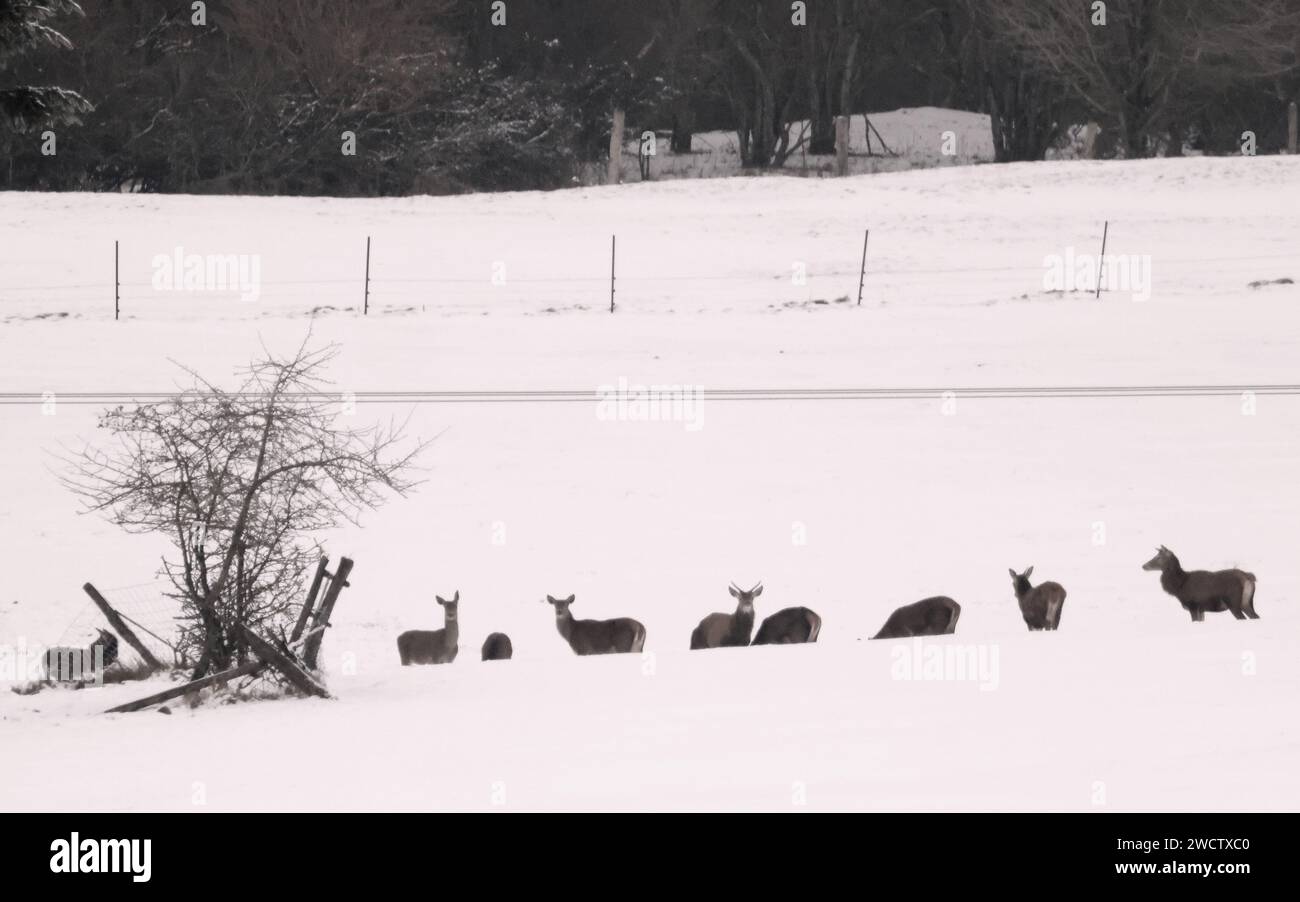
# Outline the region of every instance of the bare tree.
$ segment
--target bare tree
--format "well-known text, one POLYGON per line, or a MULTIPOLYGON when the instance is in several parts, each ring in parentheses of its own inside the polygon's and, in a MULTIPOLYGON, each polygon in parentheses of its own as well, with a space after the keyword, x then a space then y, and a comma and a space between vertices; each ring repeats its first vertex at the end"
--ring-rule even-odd
POLYGON ((1176 0, 1112 0, 1104 4, 1087 4, 1071 0, 984 0, 979 12, 1035 63, 1043 75, 1063 82, 1097 116, 1118 126, 1128 157, 1146 156, 1156 151, 1159 137, 1171 129, 1179 135, 1189 97, 1206 87, 1221 88, 1227 79, 1272 79, 1296 70, 1296 35, 1300 28, 1300 8, 1291 0, 1201 0, 1195 4, 1176 0))
POLYGON ((327 390, 322 370, 338 351, 334 346, 309 351, 305 343, 291 356, 280 358, 270 353, 248 366, 238 390, 228 392, 188 370, 194 388, 167 400, 106 411, 98 424, 116 439, 108 447, 89 446, 70 459, 65 483, 82 498, 88 511, 101 512, 129 532, 164 534, 175 546, 162 565, 190 620, 183 635, 197 664, 193 676, 197 678, 247 658, 238 625, 264 631, 282 630, 302 592, 305 570, 318 552, 309 535, 345 522, 356 522, 362 511, 379 506, 388 492, 403 496, 413 488, 414 460, 428 443, 418 442, 407 449, 401 425, 346 428, 338 424, 341 396, 327 390))

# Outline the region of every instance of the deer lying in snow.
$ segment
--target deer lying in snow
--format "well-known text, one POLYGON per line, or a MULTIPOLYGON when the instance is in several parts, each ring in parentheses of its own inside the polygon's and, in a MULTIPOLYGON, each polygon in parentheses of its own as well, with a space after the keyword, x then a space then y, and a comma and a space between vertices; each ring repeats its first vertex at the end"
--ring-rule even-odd
POLYGON ((690 650, 724 647, 749 646, 755 615, 753 600, 762 594, 763 588, 760 580, 750 591, 740 590, 733 582, 729 587, 730 594, 738 600, 735 613, 713 613, 704 618, 691 634, 690 650))
POLYGON ((1034 569, 1031 565, 1027 570, 1019 574, 1009 567, 1013 588, 1025 622, 1031 631, 1044 630, 1056 630, 1059 626, 1063 606, 1067 592, 1060 584, 1053 582, 1044 582, 1035 587, 1028 580, 1034 569))
POLYGON ((1231 611, 1236 619, 1260 619, 1253 608, 1256 580, 1255 574, 1237 569, 1217 571, 1184 571, 1175 555, 1162 544, 1155 556, 1143 566, 1143 570, 1161 572, 1161 586, 1168 593, 1176 597, 1189 613, 1193 622, 1203 621, 1206 612, 1231 611))
POLYGON ((822 622, 819 615, 805 607, 792 607, 781 610, 766 618, 762 623, 751 645, 816 643, 822 622))
POLYGON ((44 652, 43 661, 45 674, 44 681, 48 683, 71 684, 80 689, 88 682, 97 682, 102 679, 103 671, 118 660, 118 639, 113 633, 99 628, 97 637, 88 648, 74 647, 51 647, 44 652))
POLYGON ((573 594, 565 599, 557 599, 548 595, 545 600, 555 608, 557 630, 577 655, 586 655, 616 653, 638 653, 643 650, 646 634, 645 626, 630 617, 607 620, 575 620, 569 609, 575 598, 573 594))
POLYGON ((481 657, 482 661, 496 660, 508 660, 512 658, 513 649, 511 641, 508 635, 498 632, 489 634, 482 647, 481 657))
POLYGON ((954 633, 961 610, 960 605, 949 597, 935 596, 896 609, 873 639, 892 639, 950 634, 954 633))
POLYGON ((458 630, 457 613, 459 594, 458 589, 452 599, 447 600, 435 595, 437 603, 444 608, 445 625, 443 630, 423 631, 414 630, 404 632, 396 639, 402 665, 421 664, 442 664, 454 662, 458 650, 458 630))

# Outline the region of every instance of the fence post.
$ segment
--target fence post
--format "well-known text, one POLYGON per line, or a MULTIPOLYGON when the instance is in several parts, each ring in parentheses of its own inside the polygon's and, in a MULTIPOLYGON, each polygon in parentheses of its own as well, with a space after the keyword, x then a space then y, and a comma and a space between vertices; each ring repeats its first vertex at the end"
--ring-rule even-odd
POLYGON ((114 278, 115 286, 114 295, 115 315, 114 317, 115 321, 119 320, 120 314, 120 266, 119 241, 115 239, 114 246, 114 278))
POLYGON ((867 250, 869 235, 869 229, 864 231, 864 241, 860 274, 860 278, 857 305, 861 307, 865 277, 865 267, 867 256, 867 250))
POLYGON ((154 656, 122 619, 118 613, 90 582, 83 585, 83 589, 99 609, 111 626, 139 655, 146 665, 156 671, 164 669, 164 665, 154 656))
POLYGON ((1296 101, 1291 101, 1288 106, 1288 154, 1295 155, 1298 151, 1298 118, 1297 105, 1296 101))
POLYGON ((849 128, 849 118, 845 116, 838 116, 835 121, 836 161, 837 176, 844 176, 848 174, 849 128))
POLYGON ((320 587, 324 577, 328 563, 328 557, 322 556, 319 561, 306 599, 300 611, 299 618, 295 625, 290 638, 291 643, 299 640, 313 611, 320 587))
MULTIPOLYGON (((353 566, 353 561, 346 557, 342 557, 331 577, 330 584, 313 618, 313 627, 329 626, 329 618, 343 588, 349 586, 347 579, 353 566)), ((323 631, 317 629, 307 640, 302 658, 307 668, 314 670, 323 636, 323 631)))
POLYGON ((610 286, 610 311, 612 314, 615 310, 615 273, 616 251, 616 235, 611 235, 611 263, 610 286))
POLYGON ((1104 270, 1104 263, 1106 246, 1108 231, 1108 221, 1106 221, 1104 226, 1103 237, 1101 252, 1098 263, 1097 282, 1095 298, 1099 300, 1104 270))
POLYGON ((613 185, 619 184, 621 179, 621 158, 623 138, 625 127, 625 111, 621 109, 614 109, 609 149, 609 159, 607 177, 607 183, 613 185))
POLYGON ((365 265, 365 279, 364 298, 363 315, 368 315, 369 284, 370 282, 370 261, 371 237, 367 235, 365 265))

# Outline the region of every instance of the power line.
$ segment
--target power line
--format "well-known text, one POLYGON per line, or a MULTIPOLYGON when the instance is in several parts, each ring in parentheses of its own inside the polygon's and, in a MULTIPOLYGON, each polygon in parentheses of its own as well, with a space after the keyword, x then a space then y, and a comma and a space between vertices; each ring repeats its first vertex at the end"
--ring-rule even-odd
MULTIPOLYGON (((352 403, 361 404, 421 404, 588 403, 611 400, 626 401, 649 400, 686 396, 709 402, 771 402, 940 400, 950 397, 980 400, 1013 399, 1046 399, 1201 398, 1237 396, 1249 393, 1259 396, 1300 396, 1300 384, 1184 385, 892 387, 828 388, 708 388, 691 383, 650 382, 609 384, 586 390, 411 390, 343 392, 286 392, 281 396, 286 402, 308 404, 352 403)), ((265 397, 257 393, 173 392, 71 392, 49 392, 56 404, 87 405, 145 404, 214 397, 254 400, 265 397)), ((52 400, 44 392, 0 392, 0 406, 40 405, 52 400)))

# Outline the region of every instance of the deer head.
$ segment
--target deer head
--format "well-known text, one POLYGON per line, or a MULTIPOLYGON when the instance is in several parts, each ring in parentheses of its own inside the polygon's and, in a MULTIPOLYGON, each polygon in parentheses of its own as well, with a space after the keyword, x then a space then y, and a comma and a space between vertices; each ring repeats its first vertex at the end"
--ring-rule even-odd
POLYGON ((452 620, 456 618, 459 599, 459 591, 457 590, 454 594, 452 599, 448 600, 436 595, 435 598, 437 603, 444 607, 445 616, 447 620, 452 620))
POLYGON ((738 600, 741 605, 752 605, 754 599, 762 594, 763 588, 761 580, 748 591, 740 589, 734 582, 729 585, 729 593, 738 600))
POLYGON ((575 595, 572 594, 564 599, 557 599, 547 594, 546 601, 555 607, 557 616, 561 616, 569 611, 568 609, 575 599, 575 595))
POLYGON ((1148 571, 1158 570, 1162 571, 1172 562, 1176 562, 1176 557, 1164 545, 1158 547, 1156 555, 1142 566, 1142 569, 1148 571))

